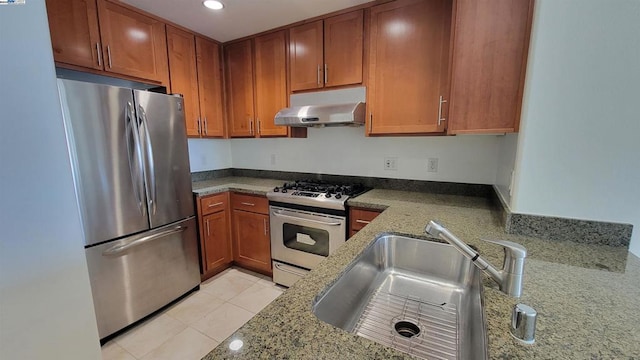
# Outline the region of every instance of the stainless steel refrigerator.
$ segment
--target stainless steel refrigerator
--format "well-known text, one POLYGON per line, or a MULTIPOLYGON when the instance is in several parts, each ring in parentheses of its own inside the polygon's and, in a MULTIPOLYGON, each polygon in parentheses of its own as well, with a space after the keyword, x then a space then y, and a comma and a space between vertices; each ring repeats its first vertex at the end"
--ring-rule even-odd
POLYGON ((84 233, 86 255, 99 334, 102 339, 148 315, 198 286, 200 282, 196 231, 187 144, 184 121, 183 101, 180 97, 91 83, 59 79, 58 84, 75 184, 84 233))

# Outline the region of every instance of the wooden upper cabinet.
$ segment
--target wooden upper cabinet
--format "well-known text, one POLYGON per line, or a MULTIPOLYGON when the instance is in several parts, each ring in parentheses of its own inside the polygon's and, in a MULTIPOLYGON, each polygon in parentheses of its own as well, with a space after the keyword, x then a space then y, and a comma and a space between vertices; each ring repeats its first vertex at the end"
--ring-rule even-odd
POLYGON ((442 72, 447 70, 444 53, 448 47, 448 41, 446 26, 451 15, 451 2, 447 0, 399 0, 372 7, 370 11, 369 64, 367 99, 367 119, 366 130, 368 135, 389 134, 418 134, 444 132, 445 124, 439 120, 440 96, 445 96, 446 85, 443 81, 442 72))
POLYGON ((225 54, 225 71, 227 103, 227 118, 228 122, 229 136, 234 137, 250 137, 254 135, 254 93, 253 84, 254 78, 252 48, 252 42, 251 39, 227 45, 224 50, 225 54))
POLYGON ((518 130, 529 40, 533 5, 533 0, 457 0, 455 15, 451 98, 449 116, 450 122, 448 131, 452 134, 473 133, 514 132, 518 130))
POLYGON ((355 11, 291 28, 289 50, 291 81, 291 91, 306 90, 363 83, 363 62, 364 10, 355 11))
POLYGON ((257 132, 259 137, 276 136, 287 136, 287 127, 274 125, 274 119, 277 112, 288 105, 287 79, 286 68, 286 34, 284 30, 255 38, 255 87, 257 132))
POLYGON ((290 59, 291 89, 293 91, 323 88, 323 21, 319 20, 311 23, 294 27, 290 29, 289 55, 290 59))
POLYGON ((333 17, 324 20, 324 86, 327 87, 362 83, 363 77, 363 39, 364 35, 363 18, 363 10, 360 10, 333 17))
POLYGON ((198 91, 198 76, 196 68, 196 51, 195 36, 188 32, 169 26, 167 26, 167 41, 170 77, 172 92, 183 95, 185 110, 185 119, 187 136, 200 136, 200 113, 198 91))
POLYGON ((100 70, 104 69, 101 56, 100 37, 96 4, 96 0, 47 0, 46 2, 53 52, 55 61, 100 70))
POLYGON ((199 93, 200 109, 203 130, 201 136, 208 137, 224 137, 224 122, 222 102, 222 78, 220 52, 220 48, 218 44, 200 37, 196 37, 196 53, 199 93))
POLYGON ((151 80, 168 85, 169 81, 165 24, 160 21, 141 14, 105 0, 98 0, 98 9, 103 51, 103 56, 106 71, 151 80))

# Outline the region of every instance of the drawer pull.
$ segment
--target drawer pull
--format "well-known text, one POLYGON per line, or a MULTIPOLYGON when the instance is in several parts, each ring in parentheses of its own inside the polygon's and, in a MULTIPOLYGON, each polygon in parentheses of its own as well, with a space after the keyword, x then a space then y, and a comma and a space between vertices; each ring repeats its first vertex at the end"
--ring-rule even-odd
POLYGON ((208 208, 219 206, 224 204, 224 202, 217 202, 219 203, 210 204, 209 203, 208 208))
POLYGON ((255 205, 254 203, 242 202, 241 203, 242 205, 249 206, 255 206, 255 205))
POLYGON ((370 221, 360 220, 362 219, 356 219, 355 221, 356 223, 365 224, 370 224, 370 221))

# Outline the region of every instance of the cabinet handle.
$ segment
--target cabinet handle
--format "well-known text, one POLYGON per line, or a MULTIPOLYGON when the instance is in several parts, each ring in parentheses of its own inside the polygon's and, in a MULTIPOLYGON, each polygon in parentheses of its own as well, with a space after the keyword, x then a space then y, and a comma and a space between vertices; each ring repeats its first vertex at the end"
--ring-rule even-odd
POLYGON ((359 219, 356 219, 355 221, 356 223, 365 224, 369 224, 372 222, 359 219))
POLYGON ((317 67, 317 83, 319 86, 322 85, 321 74, 321 67, 319 64, 317 67))
POLYGON ((438 117, 438 121, 437 125, 440 126, 441 122, 446 121, 446 119, 442 117, 442 107, 443 103, 445 103, 448 101, 443 99, 443 96, 440 96, 439 99, 438 117))
POLYGON ((328 82, 328 66, 325 62, 324 67, 324 83, 327 84, 328 82))
POLYGON ((207 236, 210 236, 210 231, 209 220, 206 220, 207 236))
POLYGON ((249 206, 255 206, 255 204, 246 202, 241 202, 242 205, 249 206))
POLYGON ((198 135, 201 135, 202 131, 201 130, 201 121, 199 116, 197 119, 197 129, 198 135))
POLYGON ((373 113, 370 113, 369 131, 369 133, 372 133, 372 127, 373 117, 373 113))
POLYGON ((100 43, 96 43, 97 59, 99 67, 102 67, 102 59, 100 43))
POLYGON ((250 128, 250 135, 253 135, 254 131, 253 130, 253 121, 254 120, 250 119, 250 124, 249 122, 250 128))
POLYGON ((208 208, 210 208, 222 205, 223 204, 225 203, 221 202, 217 202, 219 203, 210 204, 209 203, 208 208))
POLYGON ((258 123, 257 129, 257 133, 260 134, 261 134, 261 123, 260 119, 257 119, 257 125, 258 123))
POLYGON ((263 218, 264 230, 264 234, 266 237, 267 233, 267 225, 266 220, 267 219, 263 218))
POLYGON ((204 131, 205 135, 208 135, 208 128, 207 121, 207 117, 204 117, 204 131))
POLYGON ((112 68, 112 58, 110 49, 110 45, 107 45, 108 61, 109 68, 112 68))

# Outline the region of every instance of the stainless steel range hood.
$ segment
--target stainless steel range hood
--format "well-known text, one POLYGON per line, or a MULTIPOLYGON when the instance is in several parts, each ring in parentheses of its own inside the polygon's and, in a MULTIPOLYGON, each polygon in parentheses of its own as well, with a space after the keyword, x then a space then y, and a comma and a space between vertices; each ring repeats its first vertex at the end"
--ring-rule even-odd
POLYGON ((297 106, 283 109, 278 112, 275 117, 275 124, 284 126, 301 127, 345 126, 360 126, 365 124, 365 102, 354 103, 325 105, 297 106))

